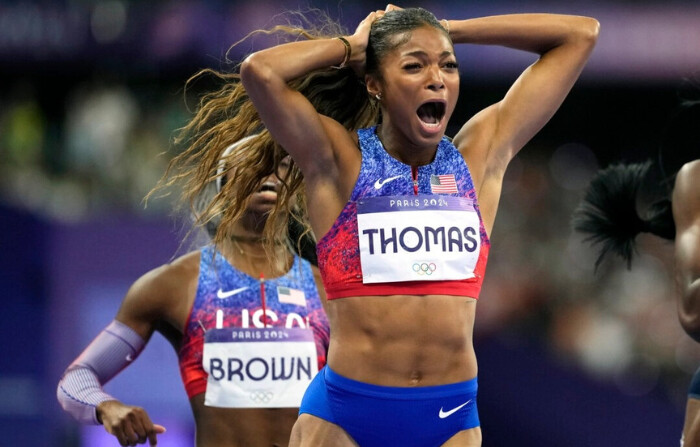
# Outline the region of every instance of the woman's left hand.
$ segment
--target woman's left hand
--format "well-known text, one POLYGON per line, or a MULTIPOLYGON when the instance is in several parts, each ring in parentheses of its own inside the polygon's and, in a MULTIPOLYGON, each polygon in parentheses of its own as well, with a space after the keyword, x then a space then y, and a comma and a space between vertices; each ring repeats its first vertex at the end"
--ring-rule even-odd
POLYGON ((348 40, 351 45, 351 55, 348 63, 359 77, 365 75, 366 65, 366 50, 368 43, 369 35, 371 27, 374 21, 382 17, 386 11, 383 10, 379 10, 369 13, 360 23, 352 36, 348 36, 348 40))

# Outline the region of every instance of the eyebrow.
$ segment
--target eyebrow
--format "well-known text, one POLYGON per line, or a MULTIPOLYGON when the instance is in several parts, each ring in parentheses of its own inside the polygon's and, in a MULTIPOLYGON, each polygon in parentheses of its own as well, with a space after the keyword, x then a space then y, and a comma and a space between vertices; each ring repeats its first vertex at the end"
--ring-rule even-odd
MULTIPOLYGON (((402 54, 402 56, 417 56, 415 57, 424 56, 428 56, 428 53, 422 50, 416 50, 406 53, 402 54)), ((439 57, 442 58, 455 54, 453 52, 446 50, 441 53, 439 57)))

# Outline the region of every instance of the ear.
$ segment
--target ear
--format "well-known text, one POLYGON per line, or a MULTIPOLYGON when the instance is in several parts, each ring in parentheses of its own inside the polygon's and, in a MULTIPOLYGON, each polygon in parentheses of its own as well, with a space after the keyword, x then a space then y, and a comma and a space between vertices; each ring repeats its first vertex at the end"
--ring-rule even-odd
POLYGON ((366 74, 364 78, 367 91, 370 96, 374 97, 382 91, 381 84, 374 76, 366 74))

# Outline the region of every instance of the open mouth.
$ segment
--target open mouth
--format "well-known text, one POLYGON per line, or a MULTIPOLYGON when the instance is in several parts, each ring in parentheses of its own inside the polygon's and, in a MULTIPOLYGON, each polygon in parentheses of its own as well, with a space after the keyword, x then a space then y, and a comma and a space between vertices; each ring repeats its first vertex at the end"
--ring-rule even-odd
POLYGON ((430 101, 421 105, 416 112, 420 120, 428 127, 437 127, 445 115, 446 110, 446 106, 444 102, 436 101, 430 101))
POLYGON ((266 182, 259 188, 258 192, 270 192, 277 193, 277 188, 275 184, 271 182, 266 182))

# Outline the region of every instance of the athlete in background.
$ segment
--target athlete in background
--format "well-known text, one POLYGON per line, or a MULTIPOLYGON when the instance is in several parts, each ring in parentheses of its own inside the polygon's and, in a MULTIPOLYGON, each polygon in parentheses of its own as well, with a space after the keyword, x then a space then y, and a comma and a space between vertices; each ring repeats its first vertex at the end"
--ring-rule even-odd
MULTIPOLYGON (((152 422, 146 410, 123 402, 103 391, 102 386, 135 360, 155 331, 160 332, 172 345, 178 354, 181 373, 196 423, 196 446, 203 447, 287 446, 303 392, 313 376, 325 363, 329 337, 328 324, 322 304, 325 299, 317 268, 293 253, 292 244, 285 240, 271 244, 273 253, 266 253, 263 246, 262 230, 270 210, 276 203, 280 184, 287 174, 288 164, 283 159, 276 174, 268 175, 250 195, 244 212, 234 224, 228 242, 215 248, 210 245, 187 254, 142 276, 131 286, 115 318, 67 369, 58 386, 58 399, 64 409, 82 423, 100 424, 124 446, 148 443, 153 446, 165 428, 152 422)), ((207 191, 212 194, 236 179, 224 169, 219 169, 219 175, 207 191)), ((236 151, 244 150, 257 136, 251 136, 228 148, 224 156, 235 156, 236 151)), ((204 208, 211 202, 206 196, 199 202, 204 208)), ((212 236, 216 229, 215 224, 209 226, 212 236)))

